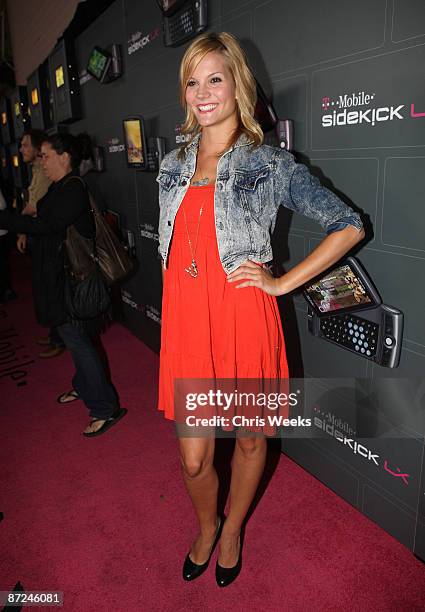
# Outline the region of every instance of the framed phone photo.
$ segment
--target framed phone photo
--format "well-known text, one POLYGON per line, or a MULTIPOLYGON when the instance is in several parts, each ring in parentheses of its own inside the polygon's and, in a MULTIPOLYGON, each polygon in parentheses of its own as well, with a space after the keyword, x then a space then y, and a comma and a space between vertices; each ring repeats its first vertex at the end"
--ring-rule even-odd
POLYGON ((145 128, 144 121, 141 116, 133 116, 123 120, 124 138, 127 161, 128 167, 142 170, 146 170, 148 167, 147 150, 145 128))

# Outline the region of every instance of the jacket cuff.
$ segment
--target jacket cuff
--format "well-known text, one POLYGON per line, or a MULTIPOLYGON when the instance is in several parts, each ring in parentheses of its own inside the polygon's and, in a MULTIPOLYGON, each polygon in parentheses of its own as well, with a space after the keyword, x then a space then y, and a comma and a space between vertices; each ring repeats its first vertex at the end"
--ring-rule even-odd
POLYGON ((326 227, 326 234, 328 235, 336 231, 340 231, 340 230, 344 229, 350 225, 354 226, 359 232, 363 229, 363 225, 359 215, 357 214, 345 217, 344 217, 332 223, 326 227))

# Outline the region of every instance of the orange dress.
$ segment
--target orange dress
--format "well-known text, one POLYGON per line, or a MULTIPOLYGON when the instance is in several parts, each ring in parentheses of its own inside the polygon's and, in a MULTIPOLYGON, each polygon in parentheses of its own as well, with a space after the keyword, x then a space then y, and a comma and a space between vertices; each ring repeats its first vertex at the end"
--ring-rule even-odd
MULTIPOLYGON (((190 186, 177 212, 168 259, 168 266, 164 273, 158 407, 167 419, 175 419, 174 398, 174 380, 179 378, 192 379, 288 379, 288 370, 283 333, 276 298, 256 287, 235 288, 243 281, 227 283, 227 275, 220 260, 217 243, 214 213, 214 183, 200 187, 190 186), (192 258, 188 240, 183 210, 186 215, 187 227, 194 250, 199 217, 199 230, 195 256, 199 276, 193 278, 184 270, 191 264, 192 258), (203 210, 200 218, 199 213, 201 205, 203 210)), ((288 411, 282 410, 286 417, 288 411)))

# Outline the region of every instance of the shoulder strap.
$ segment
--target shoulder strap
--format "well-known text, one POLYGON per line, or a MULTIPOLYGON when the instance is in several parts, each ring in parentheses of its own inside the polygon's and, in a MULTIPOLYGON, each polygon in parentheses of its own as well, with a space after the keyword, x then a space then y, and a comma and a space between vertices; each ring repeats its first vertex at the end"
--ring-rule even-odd
POLYGON ((64 182, 63 186, 67 184, 70 180, 76 179, 82 183, 84 188, 88 195, 92 212, 95 214, 99 214, 99 210, 98 209, 95 201, 85 181, 79 176, 71 176, 64 182))
POLYGON ((83 179, 79 176, 71 176, 66 180, 62 186, 66 185, 70 181, 73 179, 76 179, 82 183, 85 190, 89 198, 90 207, 90 211, 93 215, 94 233, 93 240, 94 258, 97 263, 97 261, 96 234, 96 227, 97 229, 96 220, 96 215, 100 214, 93 197, 89 190, 87 185, 83 179))
POLYGON ((79 180, 83 185, 85 188, 87 187, 85 181, 79 176, 71 176, 64 182, 63 186, 69 182, 70 180, 75 179, 79 180))

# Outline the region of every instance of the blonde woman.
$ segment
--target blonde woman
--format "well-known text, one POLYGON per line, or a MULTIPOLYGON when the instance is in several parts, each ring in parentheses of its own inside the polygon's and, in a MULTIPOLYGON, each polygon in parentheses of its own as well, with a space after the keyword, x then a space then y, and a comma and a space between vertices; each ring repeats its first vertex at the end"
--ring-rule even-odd
MULTIPOLYGON (((163 261, 163 300, 158 409, 169 419, 175 419, 173 385, 174 379, 219 378, 289 378, 284 340, 275 297, 290 292, 328 268, 365 236, 360 216, 328 190, 286 151, 263 144, 263 132, 254 117, 256 83, 244 53, 235 37, 226 32, 202 34, 193 41, 184 54, 180 69, 181 102, 187 115, 181 133, 191 135, 188 143, 165 156, 158 175, 160 212, 159 231, 159 252, 163 261), (317 220, 327 234, 314 251, 282 277, 274 278, 264 264, 272 259, 270 237, 280 205, 317 220)), ((216 582, 221 588, 231 583, 240 572, 245 517, 256 492, 265 465, 267 442, 265 436, 237 434, 233 458, 228 517, 217 513, 218 477, 213 465, 215 439, 211 436, 179 436, 183 477, 199 522, 199 532, 183 562, 183 579, 193 581, 205 571, 217 542, 216 582)))

